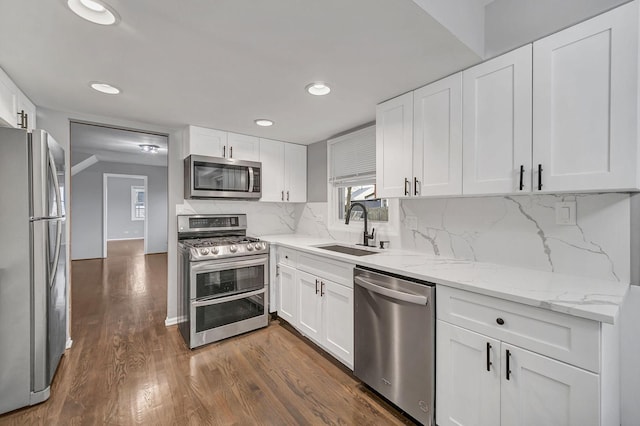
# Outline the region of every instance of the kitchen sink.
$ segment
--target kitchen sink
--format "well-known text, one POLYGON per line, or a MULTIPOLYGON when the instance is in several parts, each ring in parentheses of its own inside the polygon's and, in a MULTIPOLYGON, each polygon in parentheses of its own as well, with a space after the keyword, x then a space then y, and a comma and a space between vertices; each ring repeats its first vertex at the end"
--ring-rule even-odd
POLYGON ((349 246, 339 245, 324 245, 315 247, 325 250, 343 253, 355 256, 364 256, 368 255, 377 254, 377 251, 369 250, 362 248, 358 248, 349 246))

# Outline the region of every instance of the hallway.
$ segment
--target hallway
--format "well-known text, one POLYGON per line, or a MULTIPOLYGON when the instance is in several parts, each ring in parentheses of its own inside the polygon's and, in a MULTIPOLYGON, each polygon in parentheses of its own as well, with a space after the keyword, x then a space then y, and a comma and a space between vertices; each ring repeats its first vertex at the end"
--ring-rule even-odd
POLYGON ((157 425, 208 424, 399 424, 406 422, 348 374, 276 321, 264 329, 191 351, 187 350, 176 327, 165 327, 167 254, 144 255, 135 241, 109 242, 109 259, 73 261, 72 326, 73 348, 66 352, 55 378, 50 400, 37 406, 16 411, 0 417, 0 424, 153 424, 157 425))

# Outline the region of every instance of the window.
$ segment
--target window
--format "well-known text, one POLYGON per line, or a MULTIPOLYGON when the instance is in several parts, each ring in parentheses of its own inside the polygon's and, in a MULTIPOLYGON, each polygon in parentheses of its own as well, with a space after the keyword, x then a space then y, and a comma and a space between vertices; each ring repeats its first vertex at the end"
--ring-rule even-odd
MULTIPOLYGON (((345 219, 345 216, 352 202, 361 202, 367 208, 368 214, 368 219, 372 221, 387 222, 389 213, 388 205, 388 201, 377 197, 375 185, 368 184, 368 185, 341 187, 337 188, 338 194, 338 217, 341 221, 345 219)), ((352 211, 350 220, 363 220, 362 209, 356 209, 352 211)))
POLYGON ((140 186, 131 186, 131 221, 141 220, 145 220, 145 192, 144 187, 140 186))
MULTIPOLYGON (((329 182, 331 222, 344 222, 345 216, 352 202, 359 201, 367 207, 369 221, 388 222, 389 218, 389 201, 378 198, 376 193, 375 178, 376 161, 375 126, 371 126, 328 141, 329 182)), ((361 209, 352 210, 351 221, 363 220, 363 213, 361 209)))

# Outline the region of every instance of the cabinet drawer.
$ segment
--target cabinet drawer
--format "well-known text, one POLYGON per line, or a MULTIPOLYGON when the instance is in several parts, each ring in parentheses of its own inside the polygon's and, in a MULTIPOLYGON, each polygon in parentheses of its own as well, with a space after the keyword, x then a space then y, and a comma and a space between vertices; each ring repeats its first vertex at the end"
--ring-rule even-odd
POLYGON ((297 260, 298 251, 292 250, 287 248, 279 247, 277 249, 277 263, 279 264, 291 266, 296 268, 297 260))
POLYGON ((437 286, 437 318, 442 320, 488 336, 598 373, 600 369, 600 324, 597 322, 504 300, 444 286, 437 286))
POLYGON ((327 279, 346 286, 353 289, 353 273, 354 265, 330 259, 320 256, 316 256, 300 252, 297 259, 297 268, 321 278, 327 279))

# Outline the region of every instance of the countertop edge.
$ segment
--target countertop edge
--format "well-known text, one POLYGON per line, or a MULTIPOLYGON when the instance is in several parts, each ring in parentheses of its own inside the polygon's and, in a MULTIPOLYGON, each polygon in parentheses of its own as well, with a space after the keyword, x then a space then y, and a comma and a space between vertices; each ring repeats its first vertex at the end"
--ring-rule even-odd
MULTIPOLYGON (((627 285, 619 303, 611 302, 606 305, 611 311, 606 313, 587 309, 580 309, 580 304, 576 305, 569 302, 542 300, 537 300, 516 294, 462 282, 450 280, 441 277, 419 273, 412 271, 402 270, 378 263, 373 263, 363 258, 323 250, 313 246, 325 244, 349 244, 323 238, 286 234, 282 235, 273 235, 260 237, 271 244, 301 251, 338 261, 356 265, 360 265, 433 283, 476 293, 568 315, 608 324, 616 324, 619 316, 620 307, 629 291, 629 284, 612 281, 612 284, 627 285), (281 241, 285 239, 298 238, 300 242, 293 242, 281 241)), ((418 256, 422 254, 403 250, 399 255, 418 256)), ((478 262, 466 262, 466 264, 481 264, 478 262)), ((541 271, 531 270, 533 274, 541 271)), ((430 257, 424 253, 425 258, 430 257)), ((504 268, 511 268, 505 265, 504 268)))

